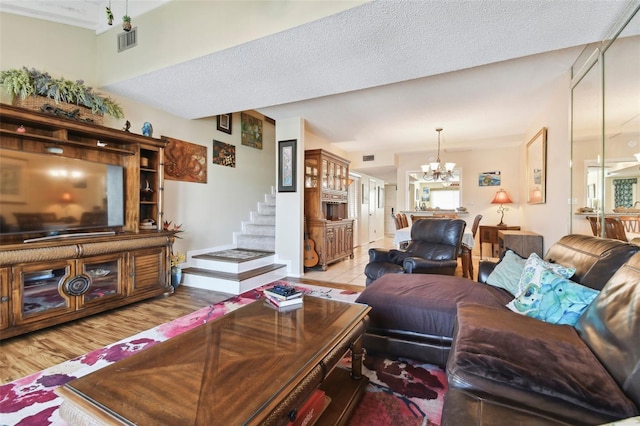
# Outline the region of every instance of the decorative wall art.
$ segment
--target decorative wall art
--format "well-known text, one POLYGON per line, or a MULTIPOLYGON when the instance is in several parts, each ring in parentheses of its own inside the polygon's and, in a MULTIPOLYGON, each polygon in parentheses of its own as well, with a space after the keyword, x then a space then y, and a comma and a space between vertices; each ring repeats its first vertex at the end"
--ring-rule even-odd
POLYGON ((21 159, 6 157, 0 157, 0 203, 26 203, 26 169, 27 161, 21 159))
POLYGON ((241 144, 249 146, 258 149, 262 149, 262 120, 249 115, 245 113, 241 113, 241 144))
POLYGON ((212 163, 229 167, 236 168, 236 151, 234 145, 227 144, 219 141, 213 140, 212 163))
POLYGON ((501 186, 501 171, 491 171, 489 172, 483 172, 479 174, 478 185, 481 186, 501 186))
POLYGON ((296 146, 297 140, 278 141, 278 192, 296 192, 296 174, 297 170, 296 165, 296 146))
POLYGON ((230 114, 221 114, 217 116, 217 130, 221 131, 228 134, 232 134, 232 113, 228 113, 230 114))
POLYGON ((542 204, 546 202, 546 140, 547 130, 544 126, 528 143, 526 152, 527 176, 527 191, 529 204, 542 204))
POLYGON ((423 193, 421 199, 421 201, 425 202, 429 202, 430 200, 430 188, 428 187, 423 187, 423 193))
POLYGON ((207 147, 164 136, 161 136, 161 139, 168 142, 165 152, 164 166, 165 178, 171 180, 200 183, 207 183, 207 165, 206 161, 207 155, 207 147))

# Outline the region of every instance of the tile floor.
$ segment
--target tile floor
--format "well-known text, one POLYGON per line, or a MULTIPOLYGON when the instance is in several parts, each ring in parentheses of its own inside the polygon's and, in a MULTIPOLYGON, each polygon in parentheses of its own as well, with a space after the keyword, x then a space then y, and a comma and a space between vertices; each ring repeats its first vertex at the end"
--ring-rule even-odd
MULTIPOLYGON (((386 248, 384 249, 396 248, 391 237, 386 237, 371 243, 354 248, 354 259, 347 258, 327 266, 327 270, 323 271, 318 267, 306 270, 302 278, 307 279, 350 284, 365 287, 366 278, 364 274, 364 269, 369 259, 368 252, 369 248, 386 248)), ((459 265, 455 275, 462 276, 461 259, 458 260, 459 265)), ((477 275, 477 269, 478 259, 473 257, 474 271, 477 275)))

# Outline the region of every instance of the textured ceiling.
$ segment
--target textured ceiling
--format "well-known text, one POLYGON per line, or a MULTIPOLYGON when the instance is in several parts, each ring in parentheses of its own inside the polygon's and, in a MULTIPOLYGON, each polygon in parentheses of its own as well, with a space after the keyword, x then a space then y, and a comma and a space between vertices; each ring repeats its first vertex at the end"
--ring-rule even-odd
MULTIPOLYGON (((568 87, 567 72, 585 44, 602 40, 629 4, 628 0, 466 0, 458 1, 424 0, 420 1, 374 1, 316 21, 192 60, 108 85, 105 89, 186 118, 192 119, 245 110, 254 109, 276 120, 298 116, 306 119, 309 130, 346 151, 364 154, 383 151, 412 152, 434 149, 437 141, 435 127, 443 127, 443 146, 446 151, 522 143, 536 118, 559 88, 568 87), (246 58, 253 58, 249 67, 246 58)), ((395 181, 393 174, 368 170, 368 174, 395 181)), ((101 14, 104 1, 62 3, 100 3, 101 14)), ((0 0, 0 5, 23 2, 0 0)))

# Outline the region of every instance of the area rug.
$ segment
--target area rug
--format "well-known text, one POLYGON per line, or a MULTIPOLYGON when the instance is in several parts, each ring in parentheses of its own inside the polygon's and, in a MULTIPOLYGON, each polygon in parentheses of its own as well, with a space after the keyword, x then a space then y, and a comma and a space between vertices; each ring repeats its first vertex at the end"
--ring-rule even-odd
MULTIPOLYGON (((265 286, 201 309, 185 316, 145 331, 102 348, 6 384, 0 386, 0 425, 67 425, 59 415, 59 407, 63 400, 54 392, 56 388, 72 380, 84 376, 110 364, 222 316, 231 311, 260 299, 264 288, 274 284, 265 286)), ((435 366, 402 359, 393 360, 366 354, 363 371, 371 381, 364 396, 351 421, 351 425, 439 425, 444 394, 446 391, 446 379, 443 371, 435 366)), ((294 286, 306 294, 348 302, 354 302, 359 293, 343 290, 304 284, 282 282, 294 286)), ((341 363, 341 368, 349 368, 349 357, 345 357, 341 363)))

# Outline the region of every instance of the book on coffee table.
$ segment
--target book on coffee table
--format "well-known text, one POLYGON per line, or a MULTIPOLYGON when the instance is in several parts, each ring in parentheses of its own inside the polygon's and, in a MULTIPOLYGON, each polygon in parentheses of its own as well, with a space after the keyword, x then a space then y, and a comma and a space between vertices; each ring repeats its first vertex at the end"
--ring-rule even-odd
POLYGON ((277 285, 263 291, 265 295, 269 295, 273 298, 280 300, 288 300, 292 299, 301 298, 303 293, 291 286, 277 285))
POLYGON ((327 406, 328 406, 327 399, 331 400, 322 389, 317 389, 303 404, 297 411, 295 419, 286 424, 289 426, 311 426, 315 424, 327 406))
POLYGON ((284 300, 280 300, 271 296, 265 292, 264 294, 265 300, 276 307, 280 308, 292 306, 301 306, 303 303, 303 298, 299 297, 294 299, 284 300))

